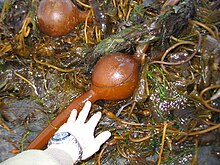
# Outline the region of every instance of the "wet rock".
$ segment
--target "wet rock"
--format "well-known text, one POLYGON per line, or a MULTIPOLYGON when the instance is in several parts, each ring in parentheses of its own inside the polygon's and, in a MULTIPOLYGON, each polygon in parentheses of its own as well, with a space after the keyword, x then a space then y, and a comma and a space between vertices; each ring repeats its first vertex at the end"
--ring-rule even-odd
POLYGON ((47 123, 48 118, 47 116, 43 111, 43 107, 30 99, 24 98, 23 100, 19 100, 14 98, 8 99, 8 98, 3 100, 3 102, 0 106, 0 114, 2 118, 2 122, 9 128, 1 128, 0 126, 0 162, 15 155, 16 154, 11 154, 12 151, 16 149, 19 151, 25 149, 30 141, 31 141, 36 137, 38 132, 39 132, 44 128, 47 123))
POLYGON ((7 122, 12 123, 15 125, 19 124, 21 125, 25 123, 27 119, 31 112, 33 112, 37 109, 42 109, 42 107, 34 102, 27 99, 20 100, 12 99, 5 99, 3 104, 0 110, 0 113, 3 119, 7 122))
POLYGON ((0 162, 1 162, 13 156, 16 156, 8 151, 15 149, 14 148, 11 142, 9 142, 3 139, 4 140, 0 140, 0 152, 1 150, 0 158, 0 162))

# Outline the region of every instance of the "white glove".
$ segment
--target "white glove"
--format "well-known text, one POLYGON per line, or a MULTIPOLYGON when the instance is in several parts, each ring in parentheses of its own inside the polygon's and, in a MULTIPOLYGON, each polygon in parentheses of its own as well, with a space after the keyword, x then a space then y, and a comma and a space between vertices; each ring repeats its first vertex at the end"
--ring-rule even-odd
MULTIPOLYGON (((101 117, 101 112, 98 112, 95 114, 85 123, 86 120, 88 115, 91 108, 91 102, 87 101, 84 106, 82 110, 79 114, 77 119, 76 120, 77 112, 74 108, 71 113, 69 119, 68 117, 67 123, 65 123, 60 127, 56 133, 61 132, 68 132, 72 134, 77 140, 81 146, 83 152, 82 156, 82 160, 84 160, 91 156, 96 152, 99 150, 100 146, 110 138, 111 134, 109 131, 105 131, 101 133, 96 137, 94 137, 94 131, 101 117)), ((68 149, 64 146, 63 150, 67 152, 68 149)), ((61 147, 63 146, 60 146, 59 149, 63 149, 61 147)))

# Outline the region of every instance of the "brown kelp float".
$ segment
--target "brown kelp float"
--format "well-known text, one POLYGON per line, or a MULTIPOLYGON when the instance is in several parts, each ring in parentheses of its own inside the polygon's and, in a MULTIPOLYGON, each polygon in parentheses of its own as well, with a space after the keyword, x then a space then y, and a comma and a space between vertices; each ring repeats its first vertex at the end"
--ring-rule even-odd
POLYGON ((87 12, 80 11, 72 2, 71 0, 58 0, 60 1, 54 0, 42 0, 39 5, 37 13, 37 20, 38 20, 37 24, 39 29, 44 33, 50 36, 62 36, 68 34, 76 25, 85 20, 87 13, 87 12))
POLYGON ((135 59, 127 55, 120 53, 111 54, 106 56, 98 61, 94 69, 92 77, 92 84, 90 90, 74 100, 68 107, 64 110, 51 122, 49 126, 42 131, 38 136, 28 147, 28 149, 41 149, 45 146, 52 135, 56 132, 56 128, 59 128, 62 124, 66 122, 72 110, 77 109, 79 113, 85 101, 89 100, 93 103, 97 100, 103 99, 108 100, 120 100, 131 96, 138 83, 139 64, 135 59))

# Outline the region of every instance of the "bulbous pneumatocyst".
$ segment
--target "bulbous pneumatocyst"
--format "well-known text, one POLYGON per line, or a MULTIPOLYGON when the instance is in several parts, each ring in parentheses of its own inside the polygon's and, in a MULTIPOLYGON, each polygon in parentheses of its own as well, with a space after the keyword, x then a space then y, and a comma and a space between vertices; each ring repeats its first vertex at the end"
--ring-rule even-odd
POLYGON ((114 87, 122 84, 127 82, 132 75, 136 67, 137 63, 133 58, 128 55, 127 55, 120 53, 116 53, 114 54, 108 55, 98 61, 93 71, 92 81, 93 85, 97 86, 98 87, 114 87))
POLYGON ((39 5, 38 7, 37 16, 38 24, 37 22, 38 27, 41 31, 47 35, 52 36, 62 36, 68 34, 79 22, 79 11, 76 7, 72 2, 71 0, 42 0, 39 5))

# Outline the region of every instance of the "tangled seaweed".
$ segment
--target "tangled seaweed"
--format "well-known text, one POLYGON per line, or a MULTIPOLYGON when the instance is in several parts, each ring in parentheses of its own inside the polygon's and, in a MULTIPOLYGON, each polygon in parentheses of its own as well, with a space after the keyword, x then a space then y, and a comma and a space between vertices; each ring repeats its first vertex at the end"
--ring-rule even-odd
MULTIPOLYGON (((219 2, 214 0, 173 0, 160 1, 134 0, 115 0, 97 1, 77 0, 73 1, 80 9, 89 11, 87 18, 84 23, 80 24, 66 36, 54 38, 42 34, 37 28, 35 15, 39 1, 35 0, 22 2, 5 0, 1 10, 0 29, 0 70, 1 74, 0 83, 0 124, 3 129, 12 133, 18 120, 13 116, 10 107, 14 100, 22 100, 28 98, 41 106, 40 110, 30 112, 24 117, 21 125, 25 127, 22 139, 15 139, 15 147, 10 153, 17 153, 24 149, 33 138, 32 132, 40 132, 29 128, 34 123, 33 116, 45 113, 44 122, 41 126, 41 130, 45 124, 67 105, 69 101, 79 95, 86 90, 90 82, 89 78, 93 67, 99 58, 110 53, 119 52, 124 52, 137 57, 141 64, 140 78, 139 83, 132 97, 121 101, 99 101, 95 103, 91 115, 97 111, 102 111, 103 117, 97 128, 96 134, 105 130, 109 130, 113 133, 111 139, 103 145, 99 152, 90 159, 83 163, 88 164, 181 164, 202 162, 201 148, 206 145, 210 145, 214 148, 212 152, 216 155, 220 153, 215 147, 219 145, 219 138, 220 120, 219 116, 220 108, 220 74, 219 70, 220 58, 220 45, 219 41, 220 17, 219 2), (88 20, 92 17, 92 21, 88 20)), ((3 135, 3 140, 11 140, 3 135)))

